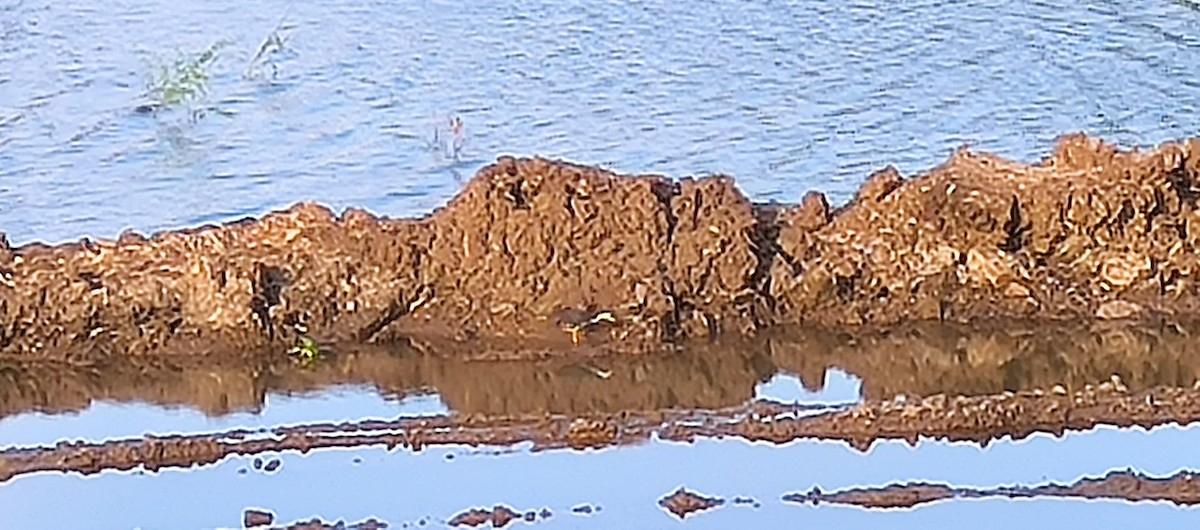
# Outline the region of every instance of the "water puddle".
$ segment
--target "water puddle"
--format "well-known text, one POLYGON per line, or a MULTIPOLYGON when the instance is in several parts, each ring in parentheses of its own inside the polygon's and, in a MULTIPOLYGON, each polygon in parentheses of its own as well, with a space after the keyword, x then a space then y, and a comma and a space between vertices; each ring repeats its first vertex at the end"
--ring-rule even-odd
POLYGON ((680 486, 729 500, 725 507, 687 517, 687 523, 703 528, 730 524, 799 522, 897 525, 911 529, 933 521, 947 522, 962 513, 990 514, 989 520, 1016 509, 1019 520, 1052 508, 1052 519, 1067 523, 1072 513, 1089 519, 1103 512, 1126 518, 1154 513, 1170 521, 1194 516, 1191 511, 1159 503, 1142 503, 1025 500, 1017 502, 973 501, 936 504, 892 515, 839 506, 784 503, 782 495, 819 488, 823 491, 915 479, 984 487, 1066 481, 1126 467, 1162 477, 1184 467, 1197 469, 1200 458, 1178 458, 1200 441, 1200 429, 1163 428, 1152 433, 1103 429, 1058 440, 1040 436, 1018 443, 1000 443, 984 451, 973 445, 923 442, 914 448, 899 442, 881 443, 865 454, 836 442, 802 441, 780 446, 731 440, 688 443, 657 442, 612 450, 559 450, 535 452, 526 447, 433 447, 418 451, 363 448, 298 454, 290 452, 228 458, 217 464, 184 471, 106 473, 86 478, 73 475, 40 474, 23 477, 0 490, 0 506, 15 526, 87 527, 91 513, 104 513, 109 527, 170 526, 178 520, 197 528, 235 526, 246 506, 269 509, 282 521, 306 520, 316 516, 354 521, 375 517, 395 524, 427 522, 438 527, 468 508, 504 505, 518 511, 549 510, 554 516, 537 522, 552 527, 605 527, 667 523, 672 517, 657 502, 680 486), (78 499, 72 510, 55 510, 60 498, 78 499), (589 505, 593 512, 587 518, 571 510, 589 505), (103 512, 113 504, 128 508, 120 513, 103 512), (326 488, 337 483, 336 494, 326 488))

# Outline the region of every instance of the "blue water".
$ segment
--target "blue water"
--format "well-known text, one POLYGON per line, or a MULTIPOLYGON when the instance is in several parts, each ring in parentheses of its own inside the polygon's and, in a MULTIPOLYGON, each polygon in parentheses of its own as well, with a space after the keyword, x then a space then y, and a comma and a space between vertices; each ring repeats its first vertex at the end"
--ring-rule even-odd
POLYGON ((451 412, 436 394, 410 396, 400 400, 386 399, 371 387, 352 386, 348 387, 332 387, 303 395, 267 394, 260 410, 219 415, 209 415, 187 406, 168 407, 146 403, 97 401, 80 412, 60 414, 31 412, 0 419, 0 447, 17 446, 52 445, 60 440, 77 440, 98 441, 141 437, 148 434, 161 435, 218 432, 242 428, 265 429, 281 426, 327 422, 337 423, 365 419, 390 419, 400 416, 437 415, 451 412))
POLYGON ((309 199, 399 216, 420 215, 445 202, 478 167, 503 153, 562 157, 630 172, 658 172, 674 175, 729 172, 755 200, 797 200, 806 189, 823 189, 840 203, 870 171, 891 163, 907 173, 929 169, 962 143, 1030 162, 1048 153, 1054 138, 1077 129, 1125 144, 1150 144, 1195 134, 1200 123, 1200 13, 1187 2, 1140 0, 1129 2, 854 2, 782 1, 735 3, 550 1, 428 2, 113 2, 97 5, 35 0, 0 0, 0 227, 14 243, 114 236, 127 227, 147 231, 235 219, 309 199), (205 98, 158 114, 136 114, 154 68, 179 54, 195 54, 224 39, 205 98), (284 37, 283 49, 251 65, 255 53, 273 31, 284 37), (453 157, 448 120, 456 115, 464 122, 463 149, 453 157), (190 110, 213 109, 194 121, 190 110))
POLYGON ((729 499, 743 495, 759 501, 761 508, 729 506, 687 518, 686 526, 698 528, 818 526, 844 528, 1013 527, 1055 528, 1117 525, 1183 527, 1198 516, 1195 510, 1162 503, 1062 500, 948 502, 895 512, 822 505, 817 507, 781 502, 782 495, 818 486, 826 491, 860 485, 881 485, 897 481, 925 480, 983 487, 1069 481, 1129 467, 1159 476, 1200 465, 1193 449, 1200 440, 1200 429, 1160 428, 1151 433, 1104 428, 1059 439, 1041 435, 1016 443, 999 443, 985 450, 973 445, 922 441, 915 449, 901 442, 880 443, 864 454, 838 442, 798 441, 780 447, 759 443, 706 440, 692 444, 662 443, 596 451, 502 452, 460 447, 435 447, 416 453, 372 448, 263 456, 282 460, 276 473, 253 472, 252 457, 231 457, 218 464, 188 471, 108 473, 90 477, 43 474, 21 477, 0 489, 0 510, 14 527, 111 528, 196 528, 237 527, 244 507, 272 509, 283 522, 319 517, 355 521, 377 516, 397 526, 426 520, 437 527, 457 513, 476 506, 508 505, 518 510, 550 508, 555 518, 537 525, 555 528, 672 527, 679 523, 657 506, 657 500, 680 487, 729 499), (572 507, 585 504, 603 508, 587 519, 570 513, 572 507), (65 497, 71 499, 71 510, 56 509, 65 497))

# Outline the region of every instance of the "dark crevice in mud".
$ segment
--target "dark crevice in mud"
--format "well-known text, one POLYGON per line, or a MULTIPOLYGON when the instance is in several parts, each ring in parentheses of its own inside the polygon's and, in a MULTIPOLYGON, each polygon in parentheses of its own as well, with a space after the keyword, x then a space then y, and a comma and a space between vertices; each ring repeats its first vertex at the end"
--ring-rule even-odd
POLYGON ((1000 250, 1010 253, 1014 253, 1020 251, 1025 245, 1027 232, 1030 230, 1031 224, 1023 221, 1021 214, 1021 206, 1018 198, 1014 196, 1011 204, 1009 215, 1003 226, 1003 230, 1005 234, 1005 240, 999 247, 1000 250))
POLYGON ((1011 486, 991 488, 956 487, 946 484, 923 483, 917 482, 867 488, 858 488, 826 493, 815 489, 807 493, 794 493, 783 496, 783 500, 788 502, 817 504, 824 503, 853 505, 870 508, 909 508, 923 504, 954 499, 1003 498, 1053 498, 1114 499, 1130 501, 1164 501, 1187 506, 1200 504, 1200 475, 1193 471, 1184 470, 1166 478, 1155 478, 1129 470, 1111 472, 1100 478, 1083 478, 1071 484, 1049 484, 1038 486, 1011 486))
POLYGON ((1194 155, 1189 153, 1182 164, 1170 169, 1168 173, 1168 180, 1170 184, 1170 188, 1175 194, 1178 200, 1194 207, 1196 206, 1197 198, 1200 198, 1200 186, 1197 186, 1194 172, 1189 170, 1190 165, 1187 159, 1194 155))
POLYGON ((656 271, 662 283, 662 295, 666 297, 670 305, 670 311, 663 317, 661 327, 660 336, 664 341, 669 342, 676 340, 680 334, 679 326, 681 313, 681 301, 673 281, 669 274, 669 265, 674 262, 675 254, 674 250, 676 229, 678 225, 678 219, 672 206, 674 198, 681 194, 680 183, 662 180, 652 185, 652 190, 661 207, 666 223, 666 243, 657 262, 656 271))
POLYGON ((674 212, 672 205, 673 199, 681 194, 680 183, 662 180, 652 185, 652 190, 656 198, 661 205, 667 222, 667 231, 666 240, 669 245, 674 243, 675 229, 678 223, 678 219, 674 212))
POLYGON ((596 448, 648 443, 651 439, 674 441, 730 437, 780 444, 803 438, 845 441, 864 452, 877 440, 899 439, 914 444, 921 438, 969 441, 985 445, 1004 436, 1017 441, 1038 432, 1055 433, 1093 429, 1101 425, 1153 427, 1168 424, 1188 425, 1200 420, 1200 390, 1158 387, 1133 393, 1115 381, 1072 392, 1059 388, 973 397, 936 395, 920 399, 899 398, 813 414, 809 405, 784 404, 761 400, 743 406, 713 411, 668 410, 577 415, 535 414, 520 416, 464 415, 301 425, 273 428, 265 438, 259 431, 235 430, 213 434, 159 436, 94 443, 65 441, 47 447, 22 447, 0 450, 0 482, 38 471, 96 473, 104 470, 155 469, 212 464, 229 456, 284 451, 306 452, 318 449, 375 446, 414 448, 452 444, 507 446, 528 442, 537 450, 564 448, 596 448))
POLYGON ((340 216, 312 203, 224 225, 51 246, 34 244, 0 250, 0 357, 87 361, 105 357, 271 350, 281 356, 288 346, 279 336, 290 323, 303 323, 317 341, 372 340, 382 342, 425 334, 460 340, 549 340, 564 335, 554 318, 561 309, 609 311, 614 324, 584 337, 586 345, 610 353, 639 353, 721 335, 752 335, 771 325, 798 324, 837 327, 884 326, 939 319, 971 324, 1005 316, 1047 322, 1067 320, 1187 321, 1200 319, 1200 293, 1191 279, 1200 272, 1196 223, 1200 140, 1167 143, 1150 150, 1123 151, 1083 135, 1067 135, 1044 161, 1030 166, 963 149, 932 171, 906 178, 890 167, 870 175, 851 203, 832 211, 820 193, 808 193, 799 204, 754 206, 728 176, 673 180, 654 175, 624 175, 564 162, 503 157, 481 170, 447 205, 420 219, 386 219, 353 209, 340 216))
POLYGON ((781 251, 778 240, 780 229, 778 220, 780 207, 773 205, 754 205, 755 222, 748 235, 757 262, 745 287, 746 292, 734 300, 740 305, 748 305, 747 310, 751 313, 754 326, 759 329, 767 327, 773 323, 773 315, 776 310, 776 303, 771 294, 770 275, 777 259, 783 259, 790 267, 794 261, 781 251))
POLYGON ((277 267, 258 265, 256 273, 256 280, 253 285, 254 295, 251 301, 250 309, 257 319, 259 324, 267 335, 269 340, 275 340, 275 325, 271 310, 281 303, 283 290, 289 282, 286 272, 277 267))

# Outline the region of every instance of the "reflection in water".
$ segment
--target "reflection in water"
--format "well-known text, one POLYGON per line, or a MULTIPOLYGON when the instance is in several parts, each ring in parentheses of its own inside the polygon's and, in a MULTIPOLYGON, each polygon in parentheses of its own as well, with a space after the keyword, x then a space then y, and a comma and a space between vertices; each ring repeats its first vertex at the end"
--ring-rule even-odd
POLYGON ((720 409, 738 406, 756 397, 808 403, 840 403, 905 396, 998 394, 1006 390, 1049 389, 1059 384, 1071 390, 1109 380, 1116 373, 1132 391, 1157 385, 1192 387, 1200 373, 1200 358, 1192 354, 1194 341, 1188 330, 1058 325, 1030 328, 1010 323, 986 329, 931 324, 853 334, 796 328, 751 340, 694 345, 677 353, 580 361, 564 355, 533 361, 490 362, 461 360, 490 353, 480 344, 430 344, 334 348, 329 358, 312 370, 301 369, 285 359, 257 357, 200 359, 178 358, 118 359, 107 365, 83 367, 0 362, 0 418, 18 416, 0 422, 0 440, 14 440, 9 429, 35 430, 43 443, 65 436, 96 438, 152 432, 185 432, 231 425, 264 425, 436 412, 510 416, 547 413, 579 414, 676 409, 720 409), (34 411, 51 414, 88 410, 74 420, 27 414, 34 411), (212 418, 169 408, 197 409, 212 418), (167 409, 117 404, 146 403, 167 409))
MULTIPOLYGON (((940 392, 982 394, 1054 385, 1078 387, 1118 374, 1132 387, 1193 384, 1200 369, 1188 330, 1057 325, 1030 329, 1011 323, 988 329, 927 325, 852 334, 795 328, 749 342, 697 345, 675 354, 582 360, 564 356, 531 361, 490 362, 461 360, 469 355, 512 357, 479 345, 432 344, 333 348, 327 361, 310 370, 269 358, 135 358, 89 368, 7 363, 0 368, 0 439, 6 444, 48 444, 59 438, 90 439, 155 432, 206 431, 220 427, 440 413, 503 415, 729 408, 756 397, 787 401, 841 403, 858 397, 925 396, 940 392), (84 411, 76 416, 47 417, 31 411, 84 411)), ((377 517, 395 524, 443 521, 467 508, 501 503, 523 509, 548 507, 558 515, 538 527, 645 526, 666 517, 655 501, 681 485, 713 496, 756 498, 761 509, 727 507, 687 520, 690 526, 724 528, 766 522, 774 526, 802 522, 840 527, 927 528, 970 517, 985 521, 1024 521, 1037 526, 1077 526, 1080 521, 1182 523, 1191 512, 1157 504, 1017 502, 950 502, 887 515, 843 507, 786 505, 779 500, 783 493, 883 485, 899 481, 931 481, 978 487, 1070 481, 1128 467, 1159 477, 1200 466, 1195 450, 1200 428, 1159 427, 1149 431, 1103 427, 1058 438, 1041 434, 987 446, 922 440, 914 447, 900 441, 878 441, 863 453, 842 442, 800 439, 782 445, 708 439, 685 443, 659 441, 596 451, 551 450, 531 452, 529 446, 495 447, 432 446, 417 451, 376 447, 231 457, 191 470, 108 472, 89 477, 49 473, 20 476, 0 489, 0 510, 17 526, 88 527, 87 514, 100 513, 114 528, 182 521, 199 527, 234 526, 246 505, 269 507, 285 522, 320 516, 356 520, 377 517), (348 495, 297 495, 297 485, 327 484, 334 479, 348 495), (570 507, 587 503, 605 508, 589 520, 570 516, 570 507), (258 457, 283 464, 271 473, 253 471, 258 457), (72 511, 50 508, 63 497, 74 499, 72 511)))
POLYGON ((806 388, 801 380, 794 375, 783 372, 775 374, 771 379, 756 386, 754 398, 786 403, 802 403, 822 405, 839 405, 858 402, 860 395, 861 379, 836 368, 827 371, 823 385, 819 391, 813 391, 806 388))
POLYGON ((99 440, 137 437, 149 434, 164 435, 226 431, 234 428, 267 429, 317 421, 336 422, 363 419, 385 419, 400 416, 428 416, 446 414, 449 410, 436 395, 409 395, 397 400, 379 394, 369 387, 344 385, 327 387, 318 392, 287 394, 269 393, 263 396, 263 403, 251 411, 230 412, 217 415, 201 412, 190 406, 167 406, 142 402, 96 401, 81 411, 63 414, 25 413, 0 419, 0 447, 50 444, 60 440, 99 440))

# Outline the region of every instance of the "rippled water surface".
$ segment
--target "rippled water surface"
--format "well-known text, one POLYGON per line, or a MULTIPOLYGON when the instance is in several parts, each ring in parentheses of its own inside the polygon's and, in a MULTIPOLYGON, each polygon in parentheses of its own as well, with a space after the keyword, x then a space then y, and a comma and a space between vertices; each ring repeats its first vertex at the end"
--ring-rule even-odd
POLYGON ((396 216, 420 215, 445 202, 474 171, 501 153, 561 157, 629 172, 659 172, 674 176, 720 172, 732 174, 755 200, 795 201, 807 189, 821 189, 842 202, 869 172, 891 162, 908 174, 930 168, 963 143, 1031 162, 1048 152, 1055 137, 1077 129, 1126 144, 1148 144, 1196 134, 1200 99, 1200 13, 1187 2, 817 2, 693 3, 652 0, 625 2, 208 2, 116 1, 101 4, 0 0, 0 227, 14 243, 114 236, 125 228, 147 231, 229 220, 309 200, 396 216), (147 101, 146 86, 156 67, 179 53, 198 53, 223 40, 205 99, 154 113, 134 112, 147 101), (455 156, 448 120, 456 116, 464 122, 462 150, 455 156), (254 62, 255 54, 272 33, 282 37, 283 48, 254 62))

